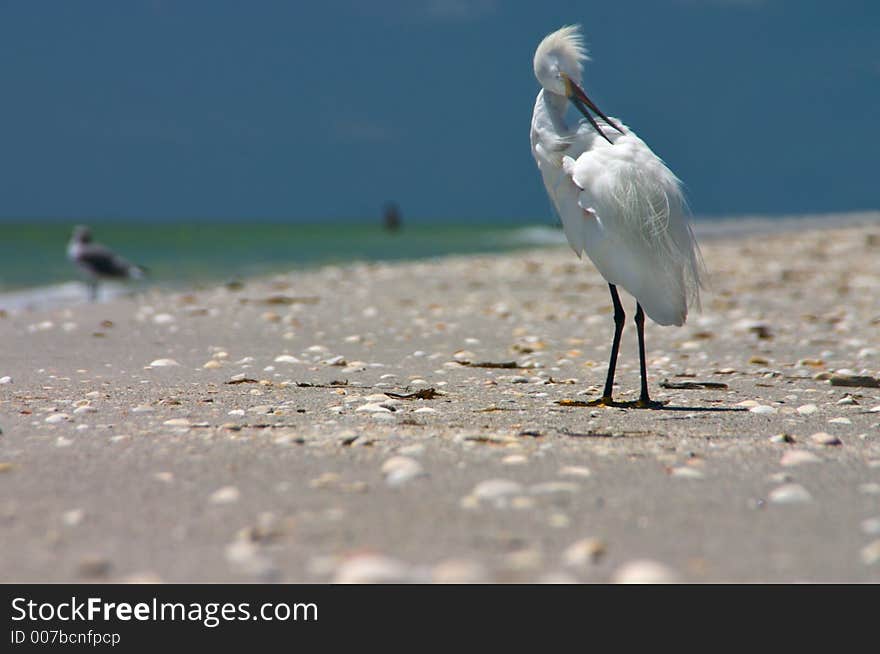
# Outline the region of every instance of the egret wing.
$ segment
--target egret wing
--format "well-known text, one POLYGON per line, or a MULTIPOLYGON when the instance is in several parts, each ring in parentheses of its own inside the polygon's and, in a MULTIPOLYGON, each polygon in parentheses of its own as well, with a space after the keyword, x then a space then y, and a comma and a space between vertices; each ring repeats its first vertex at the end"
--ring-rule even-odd
POLYGON ((563 156, 562 168, 565 178, 576 190, 572 193, 563 191, 558 204, 569 241, 575 249, 586 253, 609 282, 620 286, 636 297, 650 317, 659 324, 682 324, 686 318, 688 305, 697 301, 700 282, 700 262, 698 249, 686 216, 686 207, 678 179, 639 137, 629 131, 614 139, 613 145, 597 138, 578 158, 563 156))

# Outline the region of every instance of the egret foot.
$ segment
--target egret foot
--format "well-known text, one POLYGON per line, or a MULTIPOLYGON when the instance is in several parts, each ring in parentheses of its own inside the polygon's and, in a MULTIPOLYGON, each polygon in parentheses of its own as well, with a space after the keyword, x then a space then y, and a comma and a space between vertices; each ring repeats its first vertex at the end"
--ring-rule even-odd
POLYGON ((633 401, 615 401, 608 397, 604 397, 581 404, 582 406, 597 407, 604 407, 628 409, 660 409, 664 407, 667 402, 654 401, 647 399, 641 399, 633 401))
POLYGON ((607 395, 597 399, 586 401, 567 399, 558 400, 555 403, 561 406, 572 407, 587 407, 592 408, 597 407, 612 408, 635 409, 660 409, 664 407, 667 402, 654 401, 647 399, 642 399, 634 401, 616 401, 607 395))

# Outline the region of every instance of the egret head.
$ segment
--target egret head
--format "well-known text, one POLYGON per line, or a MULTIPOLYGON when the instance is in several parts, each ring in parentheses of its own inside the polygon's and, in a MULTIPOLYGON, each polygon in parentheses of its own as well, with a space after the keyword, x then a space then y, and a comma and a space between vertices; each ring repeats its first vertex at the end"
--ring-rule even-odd
POLYGON ((546 91, 568 98, 581 113, 586 117, 601 136, 611 143, 611 139, 604 133, 588 110, 592 110, 608 124, 619 132, 624 133, 620 127, 603 113, 598 108, 586 95, 581 86, 583 62, 589 60, 578 25, 569 25, 561 28, 545 37, 537 48, 534 59, 534 71, 539 82, 546 91))
POLYGON ((569 95, 566 91, 566 78, 578 84, 582 82, 583 62, 589 59, 578 25, 569 25, 561 28, 545 37, 539 45, 535 53, 534 62, 534 69, 536 77, 543 87, 549 91, 561 95, 569 95))

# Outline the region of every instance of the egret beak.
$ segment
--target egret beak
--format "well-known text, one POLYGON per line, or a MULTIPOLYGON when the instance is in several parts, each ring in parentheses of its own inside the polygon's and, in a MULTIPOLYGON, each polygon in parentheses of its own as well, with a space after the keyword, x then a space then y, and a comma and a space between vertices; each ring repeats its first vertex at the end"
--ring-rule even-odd
POLYGON ((565 83, 566 93, 567 97, 578 110, 582 113, 601 136, 610 143, 613 143, 610 139, 602 130, 588 110, 591 110, 605 121, 609 125, 622 134, 625 134, 621 127, 603 113, 587 96, 580 86, 563 73, 562 76, 565 83))

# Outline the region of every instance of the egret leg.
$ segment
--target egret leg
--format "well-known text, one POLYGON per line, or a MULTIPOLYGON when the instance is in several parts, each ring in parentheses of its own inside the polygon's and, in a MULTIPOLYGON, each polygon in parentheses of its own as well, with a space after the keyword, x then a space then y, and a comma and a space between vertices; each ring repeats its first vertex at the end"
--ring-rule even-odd
POLYGON ((93 279, 88 281, 89 293, 89 298, 91 302, 97 301, 98 295, 98 281, 93 279))
POLYGON ((659 402, 654 402, 650 399, 648 389, 646 365, 646 357, 644 341, 644 325, 645 319, 643 309, 638 302, 634 320, 637 328, 640 363, 641 386, 640 399, 636 402, 636 406, 640 408, 657 408, 663 405, 659 402))
POLYGON ((612 298, 614 309, 614 318, 615 328, 608 370, 602 398, 594 403, 597 405, 608 406, 612 406, 612 392, 617 361, 621 337, 625 321, 625 313, 615 285, 609 283, 609 287, 612 298))

